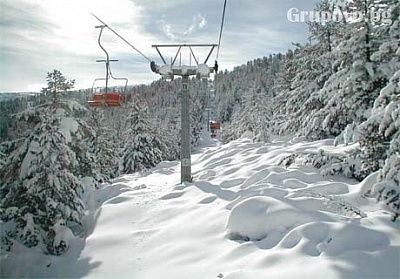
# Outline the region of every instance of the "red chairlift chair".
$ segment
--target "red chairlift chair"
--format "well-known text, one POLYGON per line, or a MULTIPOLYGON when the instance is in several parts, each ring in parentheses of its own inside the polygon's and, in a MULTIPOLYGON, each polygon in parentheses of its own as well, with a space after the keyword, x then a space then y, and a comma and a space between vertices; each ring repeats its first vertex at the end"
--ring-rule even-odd
POLYGON ((101 49, 105 52, 106 56, 106 60, 96 60, 96 62, 105 62, 106 68, 106 78, 98 78, 94 80, 91 91, 91 98, 87 101, 90 107, 96 107, 94 108, 103 107, 121 107, 123 103, 123 94, 116 92, 109 92, 108 82, 110 78, 114 80, 121 80, 125 81, 125 85, 123 91, 123 92, 127 92, 126 91, 128 80, 127 78, 118 78, 113 76, 110 65, 110 62, 119 60, 110 60, 108 52, 105 49, 101 44, 101 38, 104 27, 108 27, 106 25, 96 26, 96 28, 100 28, 100 33, 98 39, 98 43, 101 49), (94 90, 95 83, 100 80, 105 80, 105 91, 102 93, 95 93, 94 90))

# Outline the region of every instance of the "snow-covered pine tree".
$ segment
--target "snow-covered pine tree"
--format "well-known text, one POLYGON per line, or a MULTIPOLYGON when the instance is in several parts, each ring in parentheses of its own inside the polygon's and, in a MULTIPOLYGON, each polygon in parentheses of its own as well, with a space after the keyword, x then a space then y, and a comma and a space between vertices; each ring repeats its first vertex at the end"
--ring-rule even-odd
POLYGON ((6 163, 6 157, 7 157, 5 153, 0 149, 0 170, 6 163))
POLYGON ((296 133, 302 136, 304 130, 309 124, 306 118, 320 109, 318 102, 312 102, 314 96, 324 85, 331 74, 330 54, 321 43, 303 46, 299 45, 290 59, 286 59, 284 67, 287 71, 291 72, 290 85, 287 89, 277 94, 275 99, 280 105, 273 111, 280 115, 287 120, 281 126, 279 130, 279 134, 296 133))
POLYGON ((173 121, 167 120, 167 122, 159 120, 158 123, 157 128, 153 131, 154 135, 153 142, 154 147, 160 150, 162 155, 162 160, 171 161, 178 160, 180 157, 180 135, 179 130, 177 126, 178 123, 174 123, 173 121))
POLYGON ((116 138, 115 131, 110 128, 110 124, 107 120, 104 111, 95 109, 90 112, 89 119, 89 123, 93 128, 95 137, 93 143, 95 167, 93 171, 96 180, 101 183, 109 180, 113 178, 117 175, 118 169, 119 159, 119 155, 120 151, 118 146, 119 142, 116 138))
POLYGON ((332 20, 325 22, 320 21, 322 13, 326 13, 332 15, 335 9, 340 9, 332 0, 322 0, 316 4, 314 11, 316 16, 310 19, 308 23, 310 30, 310 39, 317 40, 321 47, 323 49, 327 52, 331 52, 333 47, 333 41, 334 35, 336 28, 336 21, 332 20))
POLYGON ((202 126, 203 116, 203 112, 205 108, 203 99, 205 98, 206 91, 207 85, 207 81, 202 81, 192 82, 193 86, 191 86, 190 99, 190 117, 191 139, 191 146, 193 147, 197 146, 200 139, 202 126))
POLYGON ((161 108, 156 112, 157 116, 156 123, 154 132, 155 136, 154 141, 155 141, 154 145, 160 149, 162 153, 162 159, 168 161, 172 161, 176 160, 180 158, 180 129, 181 127, 179 117, 179 112, 180 108, 174 107, 169 107, 167 108, 161 108))
MULTIPOLYGON (((395 219, 399 216, 400 212, 400 70, 394 74, 389 83, 381 92, 379 97, 375 102, 374 108, 371 115, 367 120, 359 126, 365 135, 372 134, 379 135, 383 140, 380 144, 384 144, 383 149, 383 153, 376 153, 371 155, 374 162, 385 160, 383 167, 380 171, 377 183, 373 186, 372 190, 368 195, 376 198, 386 204, 389 209, 394 215, 395 219)), ((378 144, 375 142, 370 149, 378 144)), ((397 52, 400 54, 400 47, 397 52)))
POLYGON ((216 99, 214 104, 211 105, 215 107, 215 112, 218 119, 222 122, 227 122, 231 121, 231 118, 235 104, 235 98, 234 93, 231 87, 232 85, 230 81, 229 82, 230 77, 227 72, 223 73, 215 75, 215 91, 216 99))
MULTIPOLYGON (((311 139, 336 136, 340 135, 345 129, 348 124, 355 123, 360 123, 366 120, 369 115, 375 99, 379 94, 380 89, 384 87, 387 81, 375 73, 376 65, 371 59, 371 55, 377 48, 377 36, 374 23, 369 20, 353 19, 342 17, 343 22, 334 34, 333 48, 332 52, 333 56, 333 73, 318 94, 318 99, 323 100, 323 109, 314 114, 308 121, 312 123, 307 133, 311 139)), ((368 7, 374 2, 369 0, 356 1, 346 2, 347 6, 343 8, 348 14, 361 15, 363 19, 367 19, 371 18, 371 11, 368 7)))
POLYGON ((0 100, 0 142, 7 140, 11 140, 11 138, 9 134, 10 133, 10 129, 12 125, 12 114, 16 113, 16 102, 18 102, 17 98, 12 99, 10 98, 11 99, 0 100))
POLYGON ((164 142, 167 148, 167 150, 165 150, 161 149, 163 156, 164 160, 174 161, 175 160, 179 160, 181 152, 180 149, 181 136, 180 135, 180 130, 175 123, 169 123, 168 125, 163 128, 165 132, 161 131, 161 135, 157 138, 160 138, 160 141, 164 142))
POLYGON ((327 13, 332 14, 336 5, 332 5, 332 1, 324 0, 317 4, 313 15, 308 23, 310 32, 310 43, 305 45, 296 44, 296 49, 292 52, 288 52, 283 61, 283 72, 285 76, 290 76, 285 79, 286 86, 281 87, 274 102, 279 106, 273 109, 279 121, 273 121, 282 123, 276 131, 281 134, 293 133, 297 135, 305 135, 311 139, 317 139, 326 137, 326 133, 322 129, 321 125, 323 118, 317 114, 325 104, 325 98, 321 97, 318 91, 322 89, 329 78, 332 74, 332 64, 333 56, 332 52, 334 35, 337 31, 340 24, 334 21, 325 22, 321 20, 321 14, 327 13))
POLYGON ((57 255, 64 253, 69 247, 68 241, 72 234, 78 230, 82 220, 84 205, 80 198, 83 189, 81 182, 78 178, 76 172, 79 168, 79 163, 71 145, 74 138, 79 132, 79 124, 73 117, 73 110, 81 107, 73 101, 69 101, 64 98, 68 90, 74 86, 74 80, 68 81, 57 69, 47 75, 47 86, 42 92, 47 101, 39 106, 36 111, 32 110, 28 113, 20 114, 29 121, 33 121, 34 127, 24 142, 19 145, 7 159, 7 167, 0 168, 0 219, 8 225, 6 235, 2 240, 2 246, 9 250, 14 242, 18 241, 29 247, 39 246, 46 252, 57 255), (35 117, 28 118, 29 114, 35 117))
POLYGON ((241 117, 243 108, 238 105, 237 104, 234 108, 230 122, 226 122, 224 126, 224 130, 222 136, 222 141, 225 143, 238 139, 242 135, 247 131, 249 130, 247 125, 247 121, 246 123, 242 121, 241 117))
POLYGON ((371 115, 367 120, 360 125, 349 125, 343 133, 337 139, 337 141, 346 143, 357 140, 360 144, 361 150, 355 155, 356 159, 360 161, 360 168, 355 170, 354 176, 361 180, 365 178, 370 173, 383 167, 385 160, 389 154, 387 153, 389 148, 392 137, 396 130, 392 121, 393 117, 390 116, 396 103, 396 95, 399 91, 396 87, 396 72, 400 70, 400 31, 399 22, 400 6, 397 1, 388 0, 380 1, 378 6, 375 2, 370 8, 384 16, 386 13, 387 17, 382 18, 373 25, 376 41, 379 47, 370 57, 374 67, 369 70, 373 73, 374 78, 382 83, 387 83, 387 86, 381 90, 379 97, 375 100, 371 115))
POLYGON ((373 186, 371 191, 367 195, 367 196, 376 198, 378 202, 382 202, 386 207, 393 215, 393 222, 400 216, 400 151, 391 155, 386 159, 385 164, 379 172, 377 183, 373 186))
POLYGON ((256 90, 255 102, 253 108, 253 120, 255 141, 261 141, 266 142, 270 140, 271 134, 271 125, 272 125, 271 121, 273 113, 271 107, 269 100, 272 98, 272 95, 268 96, 268 95, 264 90, 260 88, 256 90))
POLYGON ((242 121, 253 133, 255 137, 254 140, 259 141, 268 141, 270 137, 270 128, 271 124, 272 112, 268 99, 273 96, 267 96, 267 94, 263 89, 259 88, 250 88, 250 92, 245 95, 245 107, 242 113, 241 117, 242 121))
POLYGON ((147 112, 147 108, 140 108, 137 104, 133 104, 131 108, 131 112, 128 117, 126 124, 127 132, 125 136, 125 144, 122 152, 122 156, 120 160, 119 171, 122 174, 137 172, 156 166, 162 159, 162 151, 156 146, 154 146, 155 140, 154 128, 154 124, 151 120, 147 112))
POLYGON ((262 88, 249 88, 243 97, 244 101, 241 108, 237 107, 232 115, 232 121, 229 126, 224 129, 223 140, 226 142, 240 138, 245 132, 249 131, 253 132, 255 142, 256 141, 268 141, 270 137, 270 131, 272 112, 270 105, 269 98, 262 88))
MULTIPOLYGON (((246 95, 251 94, 257 95, 257 99, 262 102, 256 105, 264 112, 257 114, 257 121, 266 116, 265 125, 263 128, 261 122, 257 124, 260 128, 257 134, 261 136, 261 131, 265 132, 271 128, 266 129, 264 128, 272 123, 268 120, 272 118, 271 110, 272 106, 279 107, 272 102, 275 93, 281 92, 286 75, 280 75, 280 71, 282 55, 278 54, 273 56, 265 57, 248 62, 247 65, 238 66, 231 72, 219 73, 215 78, 215 96, 216 120, 224 122, 223 141, 228 141, 236 139, 249 129, 253 129, 248 122, 253 116, 250 113, 243 122, 242 115, 243 111, 246 106, 246 95), (253 92, 258 91, 258 93, 253 92)), ((256 140, 267 140, 266 136, 269 132, 264 134, 256 140)), ((276 118, 273 122, 277 122, 276 118)))

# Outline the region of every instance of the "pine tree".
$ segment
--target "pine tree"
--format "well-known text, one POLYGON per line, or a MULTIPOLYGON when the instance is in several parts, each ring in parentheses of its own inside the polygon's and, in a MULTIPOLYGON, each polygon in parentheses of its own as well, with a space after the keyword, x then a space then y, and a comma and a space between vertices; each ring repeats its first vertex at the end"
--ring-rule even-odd
POLYGON ((5 167, 6 161, 6 155, 1 149, 0 152, 0 170, 4 165, 5 167))
POLYGON ((78 178, 76 172, 80 167, 72 142, 78 133, 79 123, 72 117, 73 109, 82 108, 77 104, 65 99, 66 92, 73 87, 74 81, 68 81, 58 70, 48 74, 47 79, 48 86, 41 91, 46 96, 47 102, 28 113, 22 113, 21 116, 33 122, 34 127, 26 139, 7 159, 7 167, 0 169, 1 184, 0 201, 0 217, 3 222, 14 224, 2 240, 2 244, 9 250, 14 240, 19 241, 30 248, 39 245, 46 252, 57 255, 64 253, 69 247, 68 241, 73 232, 77 230, 81 224, 83 215, 84 205, 80 198, 83 188, 81 182, 78 178))
POLYGON ((316 4, 316 8, 314 10, 314 17, 310 19, 308 23, 310 30, 310 39, 314 39, 318 41, 318 45, 319 43, 326 52, 331 52, 333 47, 333 40, 337 23, 333 20, 326 22, 321 22, 321 14, 324 13, 333 14, 335 9, 340 9, 333 1, 329 0, 323 0, 316 4))
POLYGON ((180 157, 180 151, 179 147, 180 137, 179 131, 174 123, 165 124, 165 122, 159 121, 158 122, 157 128, 153 130, 154 137, 153 140, 153 144, 155 148, 161 150, 162 160, 171 161, 178 160, 180 157))
POLYGON ((157 141, 154 139, 155 135, 152 131, 154 131, 154 127, 145 108, 140 108, 136 105, 133 105, 132 110, 127 120, 127 132, 125 138, 126 142, 122 151, 122 156, 120 160, 120 165, 119 169, 120 173, 131 173, 141 171, 156 166, 162 159, 162 153, 160 149, 153 144, 157 141))
MULTIPOLYGON (((361 157, 371 160, 364 163, 364 169, 370 170, 371 166, 371 162, 374 163, 381 161, 379 168, 383 166, 380 172, 377 183, 369 194, 369 196, 377 198, 377 200, 385 203, 394 215, 395 219, 399 216, 400 212, 400 70, 394 74, 389 83, 381 92, 379 98, 375 101, 375 105, 370 118, 359 126, 365 135, 364 140, 369 139, 371 134, 379 135, 381 140, 377 142, 371 142, 370 148, 383 145, 383 148, 377 153, 367 154, 363 153, 361 157)), ((398 52, 400 52, 399 46, 398 52)))
MULTIPOLYGON (((334 35, 332 54, 333 56, 333 73, 318 94, 318 99, 322 101, 323 108, 314 114, 309 121, 314 124, 309 129, 308 133, 311 139, 327 137, 335 137, 341 134, 345 129, 348 124, 356 123, 357 124, 366 120, 370 114, 375 98, 379 95, 379 91, 384 87, 387 82, 386 78, 377 72, 378 63, 372 60, 372 55, 378 48, 379 37, 376 31, 379 26, 374 22, 370 20, 349 20, 343 17, 343 23, 335 30, 334 35)), ((359 14, 364 19, 370 19, 372 15, 371 5, 375 2, 368 0, 359 0, 348 2, 342 9, 347 13, 359 14)))
POLYGON ((197 146, 200 139, 203 117, 203 112, 205 107, 202 105, 201 98, 201 93, 205 90, 200 87, 201 84, 193 87, 197 88, 198 89, 193 92, 191 92, 190 109, 190 121, 191 135, 190 140, 191 138, 191 146, 193 147, 197 146))
POLYGON ((323 44, 319 43, 315 45, 304 45, 306 46, 297 45, 297 48, 290 58, 286 59, 284 65, 285 72, 290 76, 289 85, 286 90, 279 92, 275 98, 278 103, 274 110, 275 114, 280 116, 286 119, 278 129, 279 134, 293 133, 302 135, 310 123, 306 118, 320 109, 318 102, 314 102, 314 96, 324 85, 331 74, 331 67, 330 58, 331 54, 326 51, 323 44))
POLYGON ((391 24, 382 23, 374 27, 380 46, 371 56, 371 60, 376 66, 372 69, 375 77, 379 77, 382 82, 389 80, 385 88, 381 89, 379 97, 375 101, 370 115, 367 120, 359 125, 353 126, 356 131, 357 137, 354 133, 349 133, 352 139, 359 141, 361 149, 357 157, 361 162, 361 168, 355 171, 355 176, 360 180, 366 177, 370 173, 383 167, 387 157, 394 153, 389 151, 391 145, 395 142, 397 128, 394 120, 397 116, 396 107, 398 103, 398 97, 399 90, 397 82, 399 78, 400 62, 399 56, 400 52, 400 30, 398 17, 400 13, 400 9, 399 4, 389 0, 380 2, 381 9, 380 14, 384 14, 384 9, 392 11, 391 18, 386 18, 391 24))
POLYGON ((384 167, 380 170, 377 182, 369 193, 367 193, 367 196, 376 198, 378 202, 382 202, 393 215, 393 222, 400 216, 400 151, 391 155, 385 162, 384 167))
POLYGON ((238 93, 238 89, 233 90, 232 84, 234 77, 226 71, 223 73, 221 73, 215 76, 215 94, 216 98, 214 104, 210 104, 215 108, 215 114, 217 119, 222 122, 230 122, 234 108, 237 103, 238 93))
POLYGON ((119 142, 116 138, 115 132, 111 129, 109 121, 107 121, 104 111, 94 110, 90 113, 89 122, 93 128, 94 132, 93 150, 94 154, 94 166, 95 164, 94 172, 94 176, 97 181, 101 183, 109 180, 113 178, 117 175, 118 171, 119 153, 119 142))
POLYGON ((178 109, 169 107, 161 113, 162 109, 158 110, 157 114, 157 118, 155 121, 155 128, 153 132, 155 136, 154 139, 154 146, 160 150, 162 154, 162 160, 171 161, 178 160, 180 157, 180 129, 181 127, 178 115, 178 109))

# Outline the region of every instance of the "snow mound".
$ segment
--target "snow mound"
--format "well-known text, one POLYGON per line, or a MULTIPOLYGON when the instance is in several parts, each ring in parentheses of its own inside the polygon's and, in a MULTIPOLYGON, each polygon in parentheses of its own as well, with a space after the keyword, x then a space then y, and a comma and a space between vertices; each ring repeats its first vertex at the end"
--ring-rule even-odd
POLYGON ((180 162, 163 162, 147 172, 121 176, 93 191, 89 191, 89 183, 85 183, 85 201, 87 205, 87 215, 84 221, 85 236, 72 238, 68 231, 61 231, 57 244, 64 240, 70 247, 67 253, 61 257, 39 254, 22 247, 12 253, 0 254, 0 277, 83 278, 164 278, 182 279, 227 278, 233 279, 276 278, 282 279, 305 278, 351 279, 356 278, 399 278, 400 244, 399 221, 391 223, 389 214, 372 199, 365 199, 360 196, 371 188, 376 181, 376 174, 370 176, 361 183, 338 176, 322 176, 319 171, 295 161, 289 168, 279 165, 281 159, 291 153, 323 149, 334 151, 338 149, 331 140, 311 142, 278 138, 268 143, 256 143, 251 139, 242 138, 227 144, 200 149, 192 158, 193 182, 180 183, 180 162))
POLYGON ((385 246, 390 246, 390 241, 386 234, 367 228, 355 224, 347 223, 319 222, 305 224, 294 229, 284 237, 280 244, 281 247, 291 249, 297 247, 303 253, 310 256, 318 256, 322 254, 333 257, 353 251, 362 252, 360 251, 374 252, 385 246), (356 238, 354 236, 363 236, 356 238))
POLYGON ((336 220, 331 213, 324 212, 313 210, 313 206, 307 205, 312 210, 306 210, 297 200, 283 199, 277 199, 272 197, 262 196, 258 196, 245 199, 232 208, 227 223, 227 238, 240 243, 252 241, 258 246, 263 249, 271 249, 275 247, 285 249, 292 249, 303 255, 316 257, 322 254, 331 257, 336 257, 343 254, 367 252, 374 252, 382 250, 386 253, 391 253, 385 250, 390 247, 390 240, 387 234, 364 226, 360 226, 359 222, 341 223, 336 220))
POLYGON ((301 225, 320 220, 330 220, 317 212, 309 212, 292 205, 288 201, 276 199, 272 197, 264 197, 260 196, 246 199, 233 207, 229 216, 227 227, 228 237, 233 240, 256 241, 262 240, 272 235, 283 237, 291 230, 301 225))

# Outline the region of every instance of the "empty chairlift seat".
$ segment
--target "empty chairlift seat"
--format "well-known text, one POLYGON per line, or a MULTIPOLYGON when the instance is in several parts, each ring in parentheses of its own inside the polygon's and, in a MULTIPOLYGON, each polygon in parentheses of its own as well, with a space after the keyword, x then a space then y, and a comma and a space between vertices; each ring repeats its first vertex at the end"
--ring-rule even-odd
POLYGON ((217 121, 211 121, 210 124, 210 128, 212 131, 216 130, 220 130, 221 126, 221 123, 217 121))
POLYGON ((89 101, 88 102, 91 107, 121 107, 122 105, 122 101, 123 99, 122 94, 113 92, 114 93, 107 93, 101 94, 99 93, 93 94, 93 99, 89 101))

